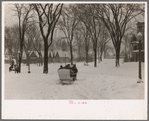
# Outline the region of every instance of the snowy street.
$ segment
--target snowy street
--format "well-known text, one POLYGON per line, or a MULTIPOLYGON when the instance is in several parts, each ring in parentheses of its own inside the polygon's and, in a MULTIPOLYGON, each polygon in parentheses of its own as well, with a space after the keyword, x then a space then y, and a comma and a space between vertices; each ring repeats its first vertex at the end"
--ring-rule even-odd
MULTIPOLYGON (((28 68, 25 64, 22 64, 22 66, 21 73, 17 74, 16 75, 14 71, 10 72, 9 73, 8 67, 9 69, 9 64, 5 64, 5 81, 4 85, 5 93, 5 97, 3 98, 11 100, 13 99, 22 100, 30 99, 33 100, 39 100, 43 99, 50 100, 58 99, 59 100, 72 99, 76 100, 81 99, 90 99, 88 100, 95 99, 144 99, 144 84, 146 83, 137 83, 138 75, 138 62, 132 62, 122 63, 122 60, 120 60, 120 67, 116 68, 115 65, 115 59, 104 59, 97 67, 93 67, 93 62, 88 64, 90 65, 88 66, 84 66, 83 62, 79 63, 76 63, 79 73, 77 76, 77 80, 75 82, 67 83, 63 83, 65 84, 60 83, 59 77, 57 71, 61 64, 57 63, 53 64, 53 63, 49 64, 49 73, 47 74, 43 74, 43 66, 38 66, 34 64, 31 64, 31 73, 27 74, 28 68)), ((144 71, 142 71, 142 76, 144 82, 144 71)), ((144 63, 142 63, 142 70, 144 70, 144 63)))

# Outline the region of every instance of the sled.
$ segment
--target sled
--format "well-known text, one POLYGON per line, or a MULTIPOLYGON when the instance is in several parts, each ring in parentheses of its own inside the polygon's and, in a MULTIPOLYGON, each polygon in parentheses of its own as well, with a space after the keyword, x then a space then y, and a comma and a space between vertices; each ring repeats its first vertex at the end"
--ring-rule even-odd
POLYGON ((75 76, 71 76, 70 74, 70 70, 68 69, 59 69, 58 71, 59 79, 62 81, 75 81, 76 77, 75 76))

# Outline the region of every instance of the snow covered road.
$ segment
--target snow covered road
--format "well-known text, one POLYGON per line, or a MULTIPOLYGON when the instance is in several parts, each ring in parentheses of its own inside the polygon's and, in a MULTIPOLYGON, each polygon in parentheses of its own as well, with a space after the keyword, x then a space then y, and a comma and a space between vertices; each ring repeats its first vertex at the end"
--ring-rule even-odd
MULTIPOLYGON (((9 65, 5 63, 5 78, 4 83, 5 95, 5 99, 30 100, 30 99, 35 100, 40 100, 44 99, 48 100, 61 99, 59 100, 72 99, 76 100, 79 99, 90 99, 88 100, 97 99, 144 99, 144 83, 137 83, 138 71, 138 63, 136 62, 130 62, 122 64, 121 65, 120 67, 116 68, 115 65, 115 60, 113 59, 105 59, 95 68, 93 67, 93 63, 89 63, 89 66, 84 66, 83 63, 77 63, 77 68, 78 66, 79 73, 77 76, 78 79, 74 82, 62 84, 59 79, 57 72, 58 67, 59 68, 60 64, 49 64, 49 73, 47 74, 42 74, 43 69, 42 65, 41 68, 34 64, 31 64, 31 72, 29 75, 27 72, 28 68, 26 65, 22 64, 22 71, 20 74, 16 74, 13 72, 9 72, 8 69, 9 65)), ((142 62, 142 70, 144 69, 144 65, 142 62)), ((144 74, 144 72, 141 73, 144 74)), ((144 80, 144 75, 143 78, 144 80)))

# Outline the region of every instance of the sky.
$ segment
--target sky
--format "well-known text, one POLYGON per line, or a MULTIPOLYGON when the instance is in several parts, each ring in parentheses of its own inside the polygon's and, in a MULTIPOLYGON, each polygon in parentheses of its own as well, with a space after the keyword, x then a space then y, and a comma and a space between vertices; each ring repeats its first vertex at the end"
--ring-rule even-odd
POLYGON ((11 26, 18 23, 18 19, 15 12, 11 9, 13 9, 13 5, 11 4, 4 4, 3 8, 4 12, 4 19, 6 26, 11 26))
MULTIPOLYGON (((4 7, 3 5, 4 14, 4 18, 6 26, 11 26, 18 23, 18 19, 15 12, 12 10, 14 9, 12 4, 13 3, 9 4, 5 2, 4 4, 3 2, 4 7)), ((138 22, 144 22, 144 17, 140 16, 136 17, 136 20, 132 20, 134 21, 133 24, 136 24, 138 22)))

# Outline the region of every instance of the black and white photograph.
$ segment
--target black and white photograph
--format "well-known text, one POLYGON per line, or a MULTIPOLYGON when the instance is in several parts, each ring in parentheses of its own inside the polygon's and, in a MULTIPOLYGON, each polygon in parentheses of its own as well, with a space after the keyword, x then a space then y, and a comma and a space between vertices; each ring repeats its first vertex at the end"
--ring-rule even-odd
POLYGON ((3 113, 2 118, 7 119, 89 119, 147 119, 147 69, 148 65, 147 54, 147 26, 147 2, 63 2, 58 1, 56 2, 22 1, 10 2, 2 2, 2 51, 2 93, 3 113), (79 110, 84 111, 86 113, 80 112, 79 114, 79 110), (12 111, 16 109, 17 113, 12 111), (118 111, 123 109, 123 111, 118 111))

